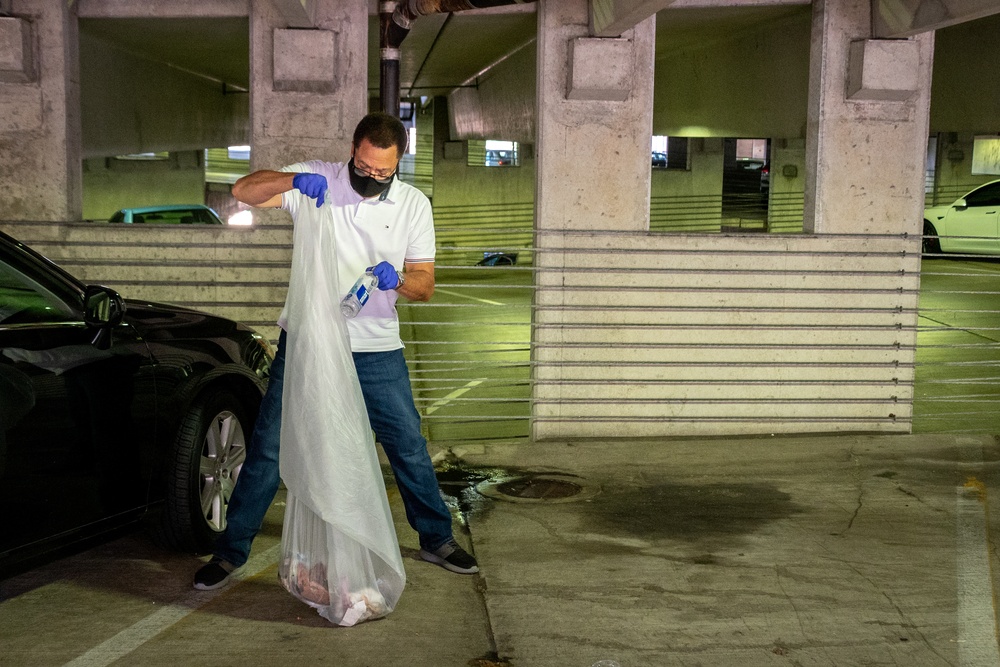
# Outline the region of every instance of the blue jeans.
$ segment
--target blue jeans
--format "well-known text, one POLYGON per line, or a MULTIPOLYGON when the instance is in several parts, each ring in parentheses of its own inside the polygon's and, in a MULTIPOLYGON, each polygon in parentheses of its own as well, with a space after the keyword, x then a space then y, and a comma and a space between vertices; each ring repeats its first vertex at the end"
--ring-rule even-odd
MULTIPOLYGON (((354 359, 371 425, 389 460, 402 499, 409 524, 418 533, 421 548, 433 551, 452 538, 451 515, 440 494, 439 487, 420 427, 420 417, 414 405, 405 358, 401 349, 388 352, 354 353, 354 359)), ((280 335, 276 355, 271 365, 269 383, 262 402, 246 457, 228 506, 226 530, 219 538, 214 551, 215 556, 239 567, 248 560, 251 544, 279 487, 279 457, 281 409, 286 335, 283 330, 280 335)))

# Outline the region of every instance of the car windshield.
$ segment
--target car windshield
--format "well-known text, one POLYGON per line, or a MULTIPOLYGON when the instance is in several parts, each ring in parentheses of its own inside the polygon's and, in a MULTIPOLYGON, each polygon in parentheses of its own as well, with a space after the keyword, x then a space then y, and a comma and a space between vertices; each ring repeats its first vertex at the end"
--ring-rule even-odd
MULTIPOLYGON (((141 224, 145 223, 158 224, 221 224, 221 220, 214 216, 208 209, 198 208, 188 209, 150 209, 132 212, 132 222, 141 224)), ((118 212, 108 222, 120 222, 127 221, 124 213, 118 212)))

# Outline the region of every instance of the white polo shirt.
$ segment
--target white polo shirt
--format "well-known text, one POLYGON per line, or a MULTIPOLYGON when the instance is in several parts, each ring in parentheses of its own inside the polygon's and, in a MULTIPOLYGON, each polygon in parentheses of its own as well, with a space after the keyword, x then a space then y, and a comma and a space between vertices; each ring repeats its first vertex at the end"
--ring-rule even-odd
MULTIPOLYGON (((394 178, 384 199, 379 197, 364 199, 354 191, 350 184, 347 163, 330 163, 322 161, 308 161, 284 167, 281 171, 321 174, 327 178, 328 188, 326 199, 334 205, 322 207, 331 213, 337 251, 338 273, 336 284, 340 294, 346 295, 365 269, 386 260, 401 272, 405 263, 433 262, 435 257, 435 237, 430 202, 424 194, 412 186, 394 178)), ((398 295, 395 290, 375 290, 357 316, 347 320, 352 352, 390 351, 403 347, 395 305, 398 295)), ((283 193, 281 207, 295 218, 300 206, 316 206, 315 200, 294 189, 283 193)), ((287 303, 277 324, 287 330, 287 303)), ((341 317, 340 313, 330 313, 331 317, 341 317)))

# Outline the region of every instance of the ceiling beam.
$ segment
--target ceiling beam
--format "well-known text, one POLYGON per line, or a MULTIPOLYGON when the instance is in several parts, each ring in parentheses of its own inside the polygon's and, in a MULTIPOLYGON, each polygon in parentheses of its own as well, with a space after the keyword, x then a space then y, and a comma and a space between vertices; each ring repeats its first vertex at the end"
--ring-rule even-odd
POLYGON ((590 19, 592 35, 600 37, 617 37, 660 10, 670 6, 674 0, 590 0, 590 19))
POLYGON ((295 28, 312 28, 316 27, 315 20, 315 15, 316 5, 319 0, 271 0, 275 7, 285 20, 288 27, 295 28))
POLYGON ((674 0, 670 4, 670 8, 675 9, 679 8, 736 7, 754 7, 788 5, 807 5, 811 4, 811 0, 674 0))
POLYGON ((872 8, 874 35, 878 38, 901 38, 1000 13, 1000 3, 995 0, 872 0, 872 8))
POLYGON ((192 2, 188 0, 159 0, 155 2, 136 2, 132 0, 75 0, 77 18, 214 18, 245 17, 249 16, 249 0, 214 0, 202 2, 192 2))
POLYGON ((598 37, 616 37, 662 9, 700 8, 717 7, 721 8, 736 7, 751 7, 785 5, 809 5, 811 0, 590 0, 591 34, 598 37))

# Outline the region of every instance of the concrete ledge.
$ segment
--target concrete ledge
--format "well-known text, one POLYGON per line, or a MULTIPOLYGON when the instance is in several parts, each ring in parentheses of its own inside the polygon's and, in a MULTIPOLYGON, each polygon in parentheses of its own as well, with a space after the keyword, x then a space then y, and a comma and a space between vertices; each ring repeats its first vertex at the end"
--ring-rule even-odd
POLYGON ((27 20, 14 17, 0 17, 0 82, 11 83, 25 83, 34 81, 36 76, 34 62, 32 34, 31 24, 27 20))
POLYGON ((918 44, 914 41, 906 40, 855 40, 850 44, 847 84, 847 97, 851 100, 890 101, 906 101, 915 96, 919 86, 920 56, 918 44))
POLYGON ((336 73, 338 66, 336 55, 336 32, 323 30, 289 29, 275 29, 273 36, 273 44, 274 90, 287 91, 331 93, 337 89, 336 73))
POLYGON ((576 38, 569 43, 569 65, 567 98, 575 100, 608 101, 622 101, 627 100, 632 90, 634 77, 633 54, 633 45, 630 40, 609 38, 576 38))

